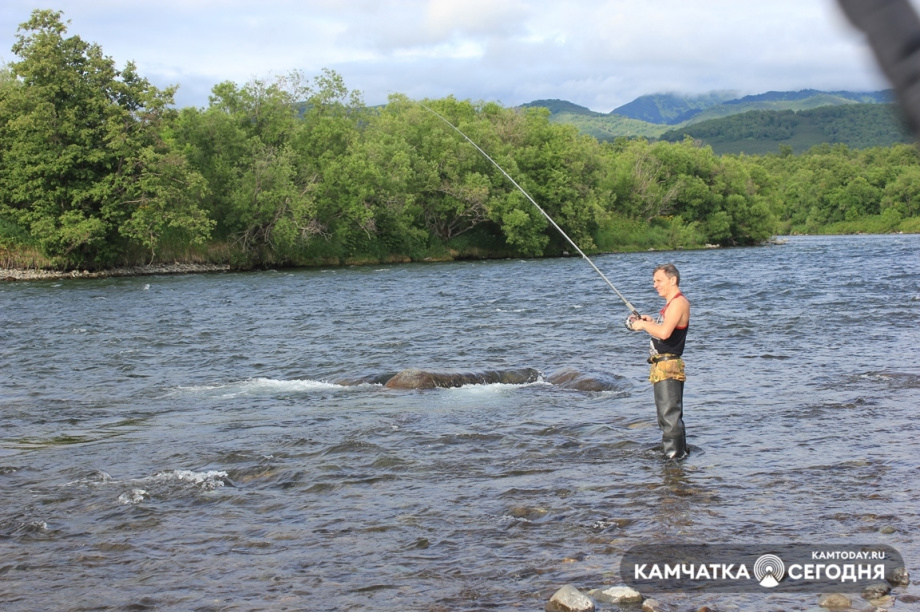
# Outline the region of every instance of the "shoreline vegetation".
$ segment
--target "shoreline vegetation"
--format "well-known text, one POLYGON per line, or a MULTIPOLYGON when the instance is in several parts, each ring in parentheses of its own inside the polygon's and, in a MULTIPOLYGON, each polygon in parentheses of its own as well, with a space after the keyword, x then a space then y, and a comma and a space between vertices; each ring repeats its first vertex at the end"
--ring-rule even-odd
POLYGON ((19 28, 12 51, 18 60, 0 67, 0 270, 0 278, 69 278, 195 271, 317 267, 386 263, 564 256, 572 248, 532 203, 538 204, 586 254, 760 245, 779 235, 920 232, 920 149, 911 143, 859 150, 825 143, 797 155, 786 145, 769 155, 720 155, 688 136, 676 142, 628 137, 604 143, 570 125, 554 124, 546 108, 507 108, 496 102, 447 99, 415 101, 397 92, 383 106, 369 107, 329 69, 310 80, 298 72, 268 80, 216 84, 206 108, 174 108, 175 86, 160 90, 140 75, 132 62, 119 70, 97 45, 69 35, 61 11, 37 10, 19 28))
MULTIPOLYGON (((120 266, 101 269, 57 269, 45 267, 0 267, 0 281, 21 281, 131 277, 162 275, 195 274, 261 271, 272 269, 304 269, 326 267, 339 267, 409 263, 433 263, 457 261, 505 259, 511 255, 484 256, 480 253, 473 256, 454 252, 446 257, 429 257, 419 260, 396 256, 379 259, 351 259, 340 261, 322 261, 309 265, 241 266, 235 266, 228 263, 204 263, 188 261, 179 261, 120 266)), ((697 250, 721 248, 718 244, 706 244, 685 249, 657 248, 644 249, 648 251, 697 250)), ((781 246, 787 244, 788 236, 775 236, 755 246, 781 246)), ((579 257, 574 253, 565 252, 555 257, 579 257)), ((610 254, 614 251, 592 253, 591 256, 610 254)), ((844 234, 821 234, 825 235, 846 235, 844 234)), ((903 234, 905 232, 887 232, 903 234)), ((867 232, 850 232, 860 234, 867 232)))

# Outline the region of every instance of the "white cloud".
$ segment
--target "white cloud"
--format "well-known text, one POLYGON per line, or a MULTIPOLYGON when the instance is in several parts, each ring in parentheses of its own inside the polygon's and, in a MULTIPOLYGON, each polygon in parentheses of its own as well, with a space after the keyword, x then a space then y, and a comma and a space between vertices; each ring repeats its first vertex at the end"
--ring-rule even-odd
MULTIPOLYGON (((204 106, 211 86, 226 80, 240 82, 299 69, 312 76, 327 67, 341 73, 348 87, 362 91, 368 104, 384 103, 389 92, 400 92, 415 98, 447 96, 516 104, 543 98, 562 98, 605 113, 643 94, 671 91, 691 94, 730 89, 745 93, 797 89, 877 89, 885 87, 860 36, 843 20, 834 0, 774 0, 770 2, 740 2, 736 0, 574 0, 552 3, 530 0, 260 0, 164 0, 154 3, 131 0, 57 0, 56 5, 71 21, 69 33, 99 44, 119 65, 134 59, 141 73, 158 85, 179 84, 178 104, 204 106)), ((0 57, 10 62, 16 24, 28 20, 35 0, 5 0, 0 10, 0 57)))

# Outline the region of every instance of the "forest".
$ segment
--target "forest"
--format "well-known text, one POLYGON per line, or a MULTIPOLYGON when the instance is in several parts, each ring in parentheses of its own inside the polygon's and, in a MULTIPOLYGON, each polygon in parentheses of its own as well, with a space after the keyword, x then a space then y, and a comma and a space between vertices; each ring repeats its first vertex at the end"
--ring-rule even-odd
POLYGON ((888 146, 894 143, 910 143, 913 139, 896 106, 889 104, 853 104, 829 106, 795 111, 753 110, 722 118, 704 121, 662 133, 659 139, 674 142, 687 136, 704 141, 719 152, 737 153, 741 151, 753 153, 776 151, 778 143, 786 144, 798 151, 820 144, 844 143, 851 147, 859 149, 888 146))
MULTIPOLYGON (((0 72, 0 266, 97 269, 151 262, 227 263, 238 267, 335 265, 357 263, 562 255, 571 248, 529 200, 451 125, 479 146, 587 253, 760 244, 781 233, 920 232, 920 161, 915 144, 855 149, 826 143, 795 155, 789 146, 767 155, 718 155, 689 136, 673 142, 621 138, 603 143, 572 126, 551 123, 546 108, 506 108, 496 102, 444 99, 416 101, 394 93, 383 107, 367 107, 333 70, 311 77, 295 71, 284 76, 214 85, 207 108, 174 107, 175 88, 155 88, 130 62, 119 69, 98 45, 69 34, 61 12, 37 9, 19 28, 11 62, 0 72)), ((768 128, 780 132, 794 128, 790 118, 768 128)))

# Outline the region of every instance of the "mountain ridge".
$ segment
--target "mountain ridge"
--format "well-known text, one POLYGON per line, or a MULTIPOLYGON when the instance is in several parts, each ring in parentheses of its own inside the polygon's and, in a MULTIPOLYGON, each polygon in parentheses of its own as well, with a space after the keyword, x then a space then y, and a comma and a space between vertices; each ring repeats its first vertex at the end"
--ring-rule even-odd
MULTIPOLYGON (((607 113, 599 112, 563 99, 542 99, 522 104, 521 107, 545 107, 553 114, 568 113, 579 115, 601 117, 615 115, 659 125, 676 125, 689 121, 696 115, 715 107, 726 106, 737 108, 732 114, 749 110, 746 106, 768 104, 779 106, 802 104, 813 98, 824 100, 827 105, 860 103, 881 104, 893 103, 896 98, 892 89, 872 91, 826 91, 810 89, 792 91, 772 91, 738 97, 736 92, 726 91, 715 91, 705 94, 688 95, 673 93, 645 94, 607 113)), ((795 108, 777 108, 774 110, 798 110, 795 108)))
POLYGON ((742 96, 725 91, 699 95, 664 93, 641 96, 607 113, 601 113, 565 100, 537 100, 520 106, 548 108, 551 122, 575 125, 580 131, 603 141, 611 141, 621 137, 674 140, 689 136, 712 148, 717 153, 743 153, 756 154, 774 151, 781 145, 791 146, 798 152, 815 145, 841 143, 856 148, 890 145, 913 140, 904 123, 892 90, 864 91, 827 91, 804 89, 796 91, 774 91, 742 96))

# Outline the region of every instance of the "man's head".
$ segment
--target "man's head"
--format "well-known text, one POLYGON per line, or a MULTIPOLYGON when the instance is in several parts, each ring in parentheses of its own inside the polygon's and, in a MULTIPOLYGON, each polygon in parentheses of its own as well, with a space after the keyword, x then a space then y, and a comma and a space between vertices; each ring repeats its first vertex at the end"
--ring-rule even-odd
POLYGON ((667 300, 671 299, 680 293, 679 284, 679 274, 676 268, 673 264, 665 264, 657 267, 653 273, 653 286, 660 296, 667 300))
POLYGON ((653 276, 660 271, 664 273, 666 277, 675 279, 675 285, 679 285, 680 281, 680 274, 674 264, 668 263, 657 266, 653 272, 653 276))

